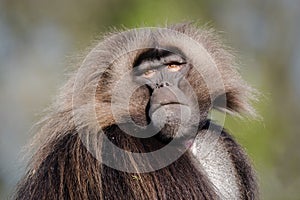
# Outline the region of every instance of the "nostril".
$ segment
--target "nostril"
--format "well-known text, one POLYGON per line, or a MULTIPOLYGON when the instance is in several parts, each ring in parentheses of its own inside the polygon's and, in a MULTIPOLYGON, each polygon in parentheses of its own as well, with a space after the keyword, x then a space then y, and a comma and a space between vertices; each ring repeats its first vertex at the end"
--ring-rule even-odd
POLYGON ((162 82, 164 83, 159 83, 161 84, 157 83, 155 85, 156 88, 166 87, 164 86, 169 86, 171 85, 167 82, 162 82))

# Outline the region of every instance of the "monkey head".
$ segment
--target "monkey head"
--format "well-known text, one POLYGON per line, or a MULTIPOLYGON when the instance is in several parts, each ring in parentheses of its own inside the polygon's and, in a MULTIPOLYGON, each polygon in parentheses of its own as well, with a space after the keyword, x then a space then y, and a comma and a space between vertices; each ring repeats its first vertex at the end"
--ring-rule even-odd
MULTIPOLYGON (((96 101, 96 117, 102 129, 117 124, 125 133, 138 137, 147 138, 155 135, 160 141, 167 142, 175 138, 193 138, 207 120, 209 111, 214 108, 231 114, 244 112, 250 114, 255 114, 250 103, 254 91, 241 78, 236 70, 234 57, 226 47, 222 45, 213 30, 199 30, 188 24, 178 25, 166 28, 150 28, 130 30, 109 36, 100 43, 96 47, 85 60, 84 64, 88 69, 89 74, 85 76, 83 70, 83 83, 89 82, 88 77, 91 81, 98 80, 91 86, 96 87, 96 94, 91 95, 96 101), (92 68, 95 72, 91 73, 92 68)), ((83 89, 90 92, 89 88, 85 84, 83 89)), ((82 99, 87 100, 86 93, 82 92, 79 94, 85 94, 82 99)))

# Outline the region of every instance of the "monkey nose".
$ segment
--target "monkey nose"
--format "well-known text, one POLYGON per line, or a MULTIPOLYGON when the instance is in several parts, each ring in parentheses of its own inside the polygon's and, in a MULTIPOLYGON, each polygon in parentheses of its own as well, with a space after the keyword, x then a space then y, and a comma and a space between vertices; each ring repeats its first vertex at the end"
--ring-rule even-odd
POLYGON ((179 100, 176 94, 172 91, 170 87, 165 87, 163 86, 158 88, 152 93, 151 102, 153 104, 158 104, 162 105, 167 104, 171 102, 179 102, 179 100))

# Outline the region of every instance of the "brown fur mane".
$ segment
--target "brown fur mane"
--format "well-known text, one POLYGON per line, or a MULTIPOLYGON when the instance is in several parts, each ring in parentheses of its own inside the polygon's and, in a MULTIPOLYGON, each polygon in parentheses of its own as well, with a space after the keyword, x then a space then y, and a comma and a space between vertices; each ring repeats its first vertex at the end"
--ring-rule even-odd
MULTIPOLYGON (((86 149, 78 135, 73 132, 68 132, 62 137, 49 144, 51 150, 36 169, 30 170, 26 175, 20 186, 16 199, 28 199, 32 196, 36 199, 134 199, 212 199, 216 199, 214 191, 204 173, 198 168, 196 168, 189 153, 185 153, 176 161, 170 165, 162 169, 152 172, 139 174, 122 172, 103 165, 96 159, 86 149)), ((107 131, 114 134, 114 143, 118 144, 126 150, 126 144, 130 144, 131 148, 135 147, 137 151, 149 151, 149 148, 158 148, 152 145, 161 145, 153 138, 146 141, 141 141, 122 134, 118 127, 108 127, 107 131)), ((112 159, 122 159, 118 157, 112 159)))

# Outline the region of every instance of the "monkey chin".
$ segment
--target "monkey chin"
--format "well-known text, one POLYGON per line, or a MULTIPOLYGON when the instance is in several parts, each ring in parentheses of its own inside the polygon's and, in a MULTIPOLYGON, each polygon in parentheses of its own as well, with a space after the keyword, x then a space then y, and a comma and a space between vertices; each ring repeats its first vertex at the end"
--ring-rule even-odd
POLYGON ((190 147, 193 142, 197 132, 197 127, 190 123, 191 111, 190 107, 186 105, 180 104, 169 104, 165 105, 162 105, 155 109, 151 115, 151 119, 154 125, 159 128, 160 132, 156 135, 157 139, 166 144, 170 143, 173 140, 172 144, 186 147, 190 147))

